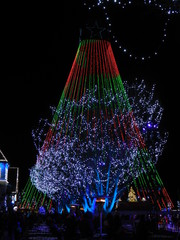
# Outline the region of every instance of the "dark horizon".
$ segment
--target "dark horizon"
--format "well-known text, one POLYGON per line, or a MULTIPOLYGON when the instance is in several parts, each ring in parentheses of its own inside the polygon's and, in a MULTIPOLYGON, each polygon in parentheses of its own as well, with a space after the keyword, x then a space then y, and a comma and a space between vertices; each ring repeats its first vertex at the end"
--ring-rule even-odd
MULTIPOLYGON (((56 14, 45 6, 45 10, 40 8, 26 7, 23 12, 17 6, 5 8, 4 15, 6 16, 2 32, 2 60, 0 106, 1 111, 0 126, 0 148, 12 167, 20 167, 20 180, 19 185, 20 191, 23 189, 28 179, 29 170, 35 163, 37 153, 33 144, 32 130, 37 128, 39 118, 52 118, 50 106, 57 106, 72 65, 79 43, 79 32, 85 20, 85 12, 82 12, 83 8, 80 2, 77 4, 63 1, 63 5, 59 10, 59 14, 56 14)), ((180 46, 179 28, 180 16, 178 15, 172 17, 168 24, 167 31, 167 37, 158 54, 147 61, 138 61, 129 59, 126 55, 119 51, 117 46, 111 41, 112 48, 115 56, 116 61, 122 80, 133 81, 136 77, 143 80, 150 86, 155 83, 157 97, 164 109, 162 125, 169 133, 169 137, 163 153, 157 164, 157 169, 172 200, 176 202, 180 188, 178 163, 178 112, 179 93, 178 88, 179 66, 178 62, 180 46)), ((134 36, 134 38, 131 42, 130 35, 125 26, 130 27, 137 14, 130 14, 125 20, 125 16, 118 16, 114 31, 117 31, 120 35, 124 32, 122 42, 132 49, 141 47, 140 40, 143 35, 138 31, 139 37, 134 36), (124 20, 124 26, 121 25, 121 20, 124 20)), ((154 32, 152 30, 151 38, 146 39, 142 47, 142 52, 151 47, 151 43, 155 44, 158 39, 158 31, 154 32)), ((149 20, 148 27, 155 24, 154 20, 149 20)), ((142 25, 142 29, 146 33, 146 25, 142 25)), ((147 8, 148 11, 154 11, 153 9, 147 8)))

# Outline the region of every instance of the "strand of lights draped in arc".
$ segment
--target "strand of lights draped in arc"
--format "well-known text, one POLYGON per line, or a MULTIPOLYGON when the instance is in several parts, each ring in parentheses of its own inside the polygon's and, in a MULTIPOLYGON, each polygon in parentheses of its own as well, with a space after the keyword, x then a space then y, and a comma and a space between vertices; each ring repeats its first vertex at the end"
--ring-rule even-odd
MULTIPOLYGON (((172 15, 179 14, 180 12, 180 5, 178 0, 145 0, 143 1, 144 5, 154 6, 161 10, 161 11, 167 13, 165 14, 172 15)), ((97 6, 103 5, 109 3, 115 3, 122 6, 122 8, 126 8, 129 5, 134 4, 138 4, 138 2, 134 0, 128 0, 130 1, 122 0, 98 0, 94 1, 90 0, 91 1, 85 0, 84 0, 84 4, 86 7, 87 5, 90 11, 92 7, 93 8, 97 6)))
POLYGON ((138 2, 136 1, 118 1, 120 0, 109 1, 111 0, 103 1, 98 0, 100 1, 84 1, 84 6, 87 6, 89 10, 90 11, 96 7, 98 7, 102 9, 104 13, 105 19, 107 24, 107 28, 108 32, 112 34, 112 40, 121 52, 122 53, 126 55, 130 58, 135 60, 144 61, 150 59, 154 56, 156 56, 164 43, 167 37, 167 29, 168 23, 170 20, 170 16, 180 13, 180 7, 177 2, 178 1, 144 1, 144 5, 148 7, 150 6, 151 7, 159 9, 163 15, 164 14, 166 16, 166 20, 164 20, 164 24, 159 32, 161 33, 160 36, 161 39, 157 41, 157 45, 154 49, 154 50, 148 53, 142 54, 138 54, 123 44, 120 42, 122 42, 118 36, 114 32, 112 29, 112 25, 111 16, 110 12, 108 10, 110 5, 114 4, 123 9, 125 9, 129 6, 133 5, 134 6, 138 6, 138 2))
MULTIPOLYGON (((133 112, 126 92, 122 83, 111 46, 109 42, 101 40, 88 40, 80 42, 78 50, 59 103, 43 145, 40 149, 36 165, 33 169, 31 175, 33 183, 40 189, 51 196, 64 192, 64 189, 68 189, 68 197, 63 198, 67 205, 70 199, 76 200, 105 195, 113 199, 109 206, 106 200, 106 211, 110 211, 113 207, 115 200, 124 187, 133 182, 140 198, 145 197, 149 197, 161 208, 171 201, 154 165, 155 162, 151 157, 137 123, 136 117, 133 112), (56 191, 52 193, 51 186, 44 183, 46 177, 38 176, 41 165, 44 170, 42 174, 51 175, 49 180, 53 181, 54 177, 62 183, 56 191), (55 167, 51 173, 51 164, 58 167, 59 174, 55 167), (63 166, 66 173, 64 177, 60 170, 63 166), (68 184, 74 182, 73 190, 68 184), (46 184, 44 189, 39 183, 46 184), (48 157, 53 162, 47 163, 48 157), (89 175, 89 180, 85 182, 84 181, 89 175), (79 193, 74 196, 74 191, 79 193), (83 179, 78 177, 83 175, 83 179), (157 192, 157 187, 159 190, 159 195, 157 192), (84 173, 81 169, 85 169, 84 173)), ((155 112, 154 104, 152 112, 155 112)), ((40 131, 40 136, 42 135, 42 131, 40 131)))

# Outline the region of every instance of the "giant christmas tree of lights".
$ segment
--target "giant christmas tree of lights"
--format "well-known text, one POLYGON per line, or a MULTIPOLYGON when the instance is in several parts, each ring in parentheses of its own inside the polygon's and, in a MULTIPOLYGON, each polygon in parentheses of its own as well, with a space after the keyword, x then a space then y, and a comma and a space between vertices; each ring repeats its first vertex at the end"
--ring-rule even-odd
MULTIPOLYGON (((62 206, 69 206, 73 203, 83 203, 84 209, 93 210, 94 202, 97 197, 105 197, 104 211, 108 212, 112 210, 115 202, 119 197, 125 188, 133 184, 139 199, 147 199, 160 208, 167 208, 167 205, 174 206, 155 167, 157 160, 157 156, 161 153, 167 137, 164 137, 162 142, 159 141, 159 135, 155 135, 156 139, 149 152, 144 136, 148 136, 143 131, 147 132, 146 128, 151 127, 154 114, 159 106, 157 103, 150 107, 150 116, 147 120, 147 126, 143 126, 145 120, 133 110, 122 82, 110 43, 104 40, 83 40, 80 43, 68 78, 52 121, 49 125, 49 130, 43 143, 38 149, 38 158, 36 164, 30 171, 31 181, 37 190, 58 202, 62 206)), ((152 127, 157 128, 159 115, 156 115, 155 122, 152 127)))

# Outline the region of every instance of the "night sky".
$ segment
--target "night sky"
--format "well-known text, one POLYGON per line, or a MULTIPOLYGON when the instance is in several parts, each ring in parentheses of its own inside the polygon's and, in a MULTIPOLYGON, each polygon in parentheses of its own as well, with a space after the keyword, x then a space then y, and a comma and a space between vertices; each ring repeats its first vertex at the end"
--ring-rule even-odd
MULTIPOLYGON (((61 6, 40 5, 36 6, 27 4, 23 6, 13 5, 8 5, 3 7, 3 21, 1 29, 1 54, 0 107, 0 148, 13 168, 15 166, 20 168, 20 191, 24 187, 28 179, 29 169, 35 162, 37 153, 33 144, 32 134, 32 130, 37 128, 39 118, 52 118, 50 106, 57 106, 72 65, 79 43, 79 30, 91 18, 93 19, 96 15, 95 11, 89 15, 87 11, 83 6, 81 1, 61 1, 61 6)), ((127 9, 123 12, 116 7, 110 9, 112 15, 113 29, 116 34, 124 45, 138 53, 150 52, 158 43, 161 47, 158 55, 146 61, 140 61, 132 60, 120 51, 112 41, 112 47, 122 80, 133 81, 136 77, 140 79, 144 78, 146 85, 151 86, 155 82, 157 97, 164 109, 162 123, 163 129, 169 132, 168 142, 165 147, 163 154, 159 159, 157 166, 158 171, 172 200, 176 201, 178 189, 180 190, 179 163, 179 68, 180 38, 179 34, 180 24, 180 16, 177 15, 172 17, 167 28, 167 37, 165 43, 161 45, 160 39, 162 29, 160 24, 165 16, 152 7, 147 7, 138 6, 127 9), (141 17, 144 17, 144 11, 149 12, 149 17, 142 21, 141 17)), ((102 12, 99 14, 101 23, 104 23, 102 12)), ((111 36, 105 35, 106 40, 111 41, 111 36)))

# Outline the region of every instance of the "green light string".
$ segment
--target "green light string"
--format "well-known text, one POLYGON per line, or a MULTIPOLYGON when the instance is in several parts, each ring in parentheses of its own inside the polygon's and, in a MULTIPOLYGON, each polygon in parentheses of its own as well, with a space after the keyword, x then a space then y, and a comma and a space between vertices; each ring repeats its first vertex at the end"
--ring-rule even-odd
POLYGON ((33 186, 32 186, 28 199, 29 204, 29 208, 31 208, 33 200, 34 194, 36 190, 37 189, 33 186))
POLYGON ((42 199, 44 194, 41 192, 39 192, 39 194, 37 202, 37 205, 38 207, 41 200, 42 199))
MULTIPOLYGON (((153 174, 155 175, 151 175, 151 176, 153 180, 155 186, 157 181, 158 183, 160 188, 163 196, 165 200, 167 203, 171 203, 171 206, 173 209, 174 205, 167 192, 166 191, 163 183, 156 168, 154 164, 150 162, 150 166, 152 170, 152 174, 153 174), (164 191, 165 190, 165 193, 164 191)), ((163 207, 164 205, 167 209, 167 205, 165 205, 164 201, 161 197, 161 200, 163 204, 163 207)))
POLYGON ((27 206, 29 203, 29 201, 32 189, 33 189, 33 186, 30 182, 29 188, 27 192, 27 194, 25 203, 24 203, 26 207, 27 207, 27 206))
POLYGON ((45 205, 44 204, 44 202, 46 198, 46 193, 45 195, 44 193, 43 198, 41 202, 41 206, 45 205))
MULTIPOLYGON (((73 107, 73 102, 70 107, 70 112, 69 109, 66 107, 68 106, 63 105, 63 98, 64 100, 66 96, 67 97, 70 99, 74 99, 75 94, 76 90, 77 83, 78 81, 76 80, 75 82, 76 76, 78 76, 79 71, 80 67, 77 67, 77 64, 76 64, 79 60, 80 62, 83 55, 83 53, 81 50, 80 52, 81 44, 80 42, 76 56, 67 81, 66 86, 64 89, 63 93, 59 102, 57 109, 58 109, 53 118, 53 121, 56 125, 57 127, 58 122, 58 118, 60 113, 61 113, 61 108, 63 111, 63 107, 65 110, 64 119, 64 123, 66 123, 67 122, 69 111, 70 113, 73 107), (73 93, 73 97, 71 97, 72 95, 73 93), (74 93, 73 91, 74 88, 74 93), (75 83, 75 87, 74 85, 75 83), (68 93, 69 91, 69 95, 68 93), (59 114, 57 114, 58 112, 59 114)), ((67 131, 70 126, 65 125, 67 126, 66 127, 67 131)), ((53 131, 55 135, 55 133, 56 127, 55 127, 53 131)))
MULTIPOLYGON (((109 113, 112 117, 113 115, 113 109, 118 106, 116 106, 112 104, 110 96, 112 94, 108 94, 112 92, 113 92, 113 87, 111 79, 109 72, 109 71, 106 59, 105 52, 105 48, 104 44, 102 44, 103 46, 101 49, 101 54, 103 59, 105 59, 102 65, 103 66, 103 70, 102 72, 106 73, 107 71, 108 73, 108 77, 107 79, 106 74, 104 74, 104 80, 103 78, 103 74, 101 74, 101 78, 105 81, 101 81, 103 82, 102 86, 106 88, 107 92, 110 92, 106 95, 108 95, 111 106, 111 111, 109 111, 109 113)), ((113 126, 116 128, 116 125, 113 126)), ((115 121, 114 124, 116 124, 115 121)), ((116 137, 118 137, 117 135, 116 137)), ((103 92, 104 94, 104 91, 103 92)))
POLYGON ((118 86, 118 89, 119 87, 121 93, 122 93, 124 99, 127 107, 129 111, 131 111, 131 107, 125 90, 123 85, 121 77, 119 73, 119 72, 114 56, 113 51, 111 46, 107 41, 108 46, 107 57, 111 71, 111 73, 113 77, 112 77, 114 81, 114 86, 118 86), (113 69, 115 69, 115 74, 113 74, 113 69))
POLYGON ((24 195, 21 201, 21 206, 24 205, 25 199, 26 201, 26 196, 28 192, 29 186, 31 183, 30 177, 29 177, 27 182, 23 190, 23 193, 24 195))
MULTIPOLYGON (((83 88, 85 91, 86 86, 85 88, 86 84, 85 86, 86 81, 85 72, 84 62, 86 62, 86 55, 84 54, 81 65, 82 72, 81 70, 80 74, 80 78, 78 79, 79 81, 78 89, 76 99, 76 101, 79 101, 81 99, 83 91, 83 88)), ((77 116, 81 115, 82 113, 83 115, 83 105, 82 103, 82 108, 80 108, 82 109, 78 108, 77 116)), ((78 124, 79 124, 77 120, 76 127, 78 130, 78 124)), ((87 52, 87 44, 86 46, 85 53, 87 52)), ((80 128, 79 133, 81 129, 82 128, 80 128)), ((81 127, 81 122, 80 125, 81 127)))
POLYGON ((37 200, 39 195, 39 191, 36 189, 35 193, 36 192, 34 195, 35 202, 35 206, 33 206, 36 210, 37 206, 37 200))
MULTIPOLYGON (((77 61, 80 62, 81 62, 84 55, 86 55, 79 49, 82 47, 80 42, 79 47, 76 56, 74 65, 73 64, 74 68, 71 69, 71 72, 69 76, 68 82, 69 83, 65 85, 67 85, 69 90, 67 92, 69 91, 69 95, 68 93, 67 98, 71 100, 75 98, 76 91, 77 85, 78 81, 79 82, 77 78, 78 78, 81 67, 81 65, 77 64, 75 64, 77 61)), ((69 104, 69 108, 65 107, 64 121, 65 125, 64 126, 66 129, 66 133, 71 132, 71 128, 74 126, 67 123, 70 121, 68 120, 69 116, 69 114, 73 112, 74 111, 73 115, 74 115, 76 111, 74 105, 72 101, 71 104, 69 104)), ((62 108, 62 106, 60 105, 58 106, 62 108)), ((76 97, 77 98, 78 94, 76 97)), ((71 102, 67 102, 69 103, 71 102)), ((63 126, 62 127, 63 129, 63 126)))
MULTIPOLYGON (((138 175, 138 180, 139 178, 140 182, 143 182, 143 185, 147 193, 149 191, 146 189, 150 189, 152 194, 151 197, 153 197, 156 202, 157 202, 160 207, 162 207, 161 203, 160 205, 160 200, 158 194, 157 196, 157 191, 155 191, 156 189, 157 181, 153 180, 152 172, 153 171, 149 171, 149 175, 142 173, 139 177, 138 175), (151 178, 153 181, 153 186, 152 183, 151 181, 149 176, 150 174, 151 178), (147 178, 147 182, 145 178, 145 176, 147 178), (154 184, 155 188, 153 187, 154 184), (147 186, 149 185, 149 187, 147 186), (147 184, 148 182, 148 185, 147 184)), ((161 201, 162 203, 162 198, 161 201)), ((164 203, 163 204, 164 206, 164 203)))
POLYGON ((52 205, 52 200, 50 198, 47 205, 47 209, 50 210, 52 205))
POLYGON ((69 82, 72 77, 73 73, 76 69, 76 62, 78 62, 78 60, 76 60, 80 57, 80 53, 81 43, 80 43, 75 57, 67 80, 66 83, 65 88, 64 86, 63 92, 60 98, 59 105, 58 103, 57 110, 58 110, 56 114, 55 112, 55 114, 52 121, 53 123, 57 123, 56 122, 59 116, 58 111, 62 109, 63 109, 63 105, 61 105, 65 103, 63 101, 66 97, 67 99, 68 91, 69 93, 69 89, 71 85, 70 83, 69 85, 69 82))

